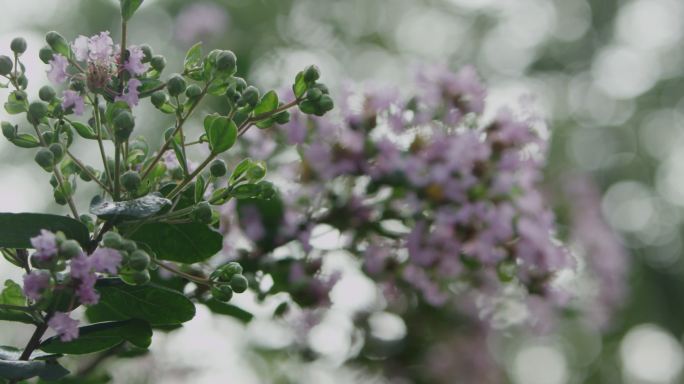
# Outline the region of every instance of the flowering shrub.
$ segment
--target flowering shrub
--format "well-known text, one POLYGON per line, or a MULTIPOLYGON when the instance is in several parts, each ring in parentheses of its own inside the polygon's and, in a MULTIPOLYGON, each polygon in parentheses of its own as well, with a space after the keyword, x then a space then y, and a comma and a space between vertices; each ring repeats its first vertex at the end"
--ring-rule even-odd
MULTIPOLYGON (((8 279, 0 297, 0 319, 35 325, 35 331, 23 349, 0 347, 0 378, 15 381, 36 377, 53 381, 70 374, 57 360, 62 356, 124 349, 131 354, 149 348, 153 329, 172 329, 194 318, 195 305, 204 304, 213 312, 249 321, 253 315, 230 303, 232 297, 250 289, 260 302, 282 292, 289 295, 275 310, 274 317, 284 316, 290 307, 318 310, 331 304, 330 292, 342 275, 326 270, 322 252, 311 245, 314 229, 326 226, 342 234, 341 248, 359 259, 364 273, 382 289, 387 310, 402 315, 408 324, 436 325, 434 308, 443 310, 442 329, 459 317, 463 329, 474 330, 469 338, 457 333, 432 348, 423 347, 412 359, 431 359, 437 381, 453 376, 448 363, 429 358, 448 349, 463 352, 462 340, 477 340, 481 347, 472 359, 480 368, 468 377, 499 377, 486 370, 484 340, 489 330, 512 322, 501 315, 501 303, 516 302, 527 308, 527 318, 535 325, 556 307, 566 307, 568 295, 556 285, 558 274, 575 266, 570 250, 557 236, 555 220, 540 184, 546 149, 540 120, 504 109, 491 118, 484 117, 486 90, 470 66, 455 74, 440 66, 422 70, 413 98, 383 89, 344 97, 339 117, 323 116, 333 108, 333 101, 315 65, 300 71, 286 92, 261 92, 236 75, 237 59, 231 51, 214 50, 204 56, 198 43, 187 52, 181 74, 162 75, 167 62, 147 45, 127 45, 127 23, 143 0, 121 0, 122 30, 118 45, 106 31, 90 37, 79 36, 70 42, 56 32, 49 32, 39 58, 48 66, 47 77, 61 92, 50 86, 41 87, 38 100, 29 100, 23 57, 27 45, 21 37, 11 41, 12 56, 0 56, 0 74, 12 90, 4 107, 8 114, 26 116, 27 124, 2 123, 2 134, 14 145, 35 151, 35 162, 49 174, 55 202, 69 208, 68 216, 28 213, 0 213, 0 245, 4 259, 25 271, 22 286, 8 279), (136 136, 136 107, 145 99, 176 122, 159 137, 136 136), (203 117, 203 132, 194 138, 188 123, 202 100, 216 96, 221 110, 203 117), (98 148, 102 164, 85 164, 71 145, 81 139, 98 148), (82 214, 73 192, 85 182, 98 187, 88 206, 89 214, 82 214), (230 168, 222 158, 230 148, 241 157, 230 168), (197 147, 207 155, 198 164, 190 160, 197 147), (264 180, 267 168, 278 170, 272 181, 264 180), (73 314, 78 307, 86 307, 83 321, 73 314), (150 143, 161 144, 154 152, 150 143)), ((598 249, 617 255, 620 249, 602 244, 581 230, 575 240, 581 244, 588 237, 587 252, 598 249)), ((617 293, 597 299, 616 308, 621 296, 617 293)), ((422 372, 398 372, 391 376, 426 377, 422 372)), ((368 313, 359 315, 357 326, 367 329, 368 313)), ((373 343, 369 336, 367 349, 377 356, 373 343)), ((412 334, 407 340, 423 343, 412 334)))

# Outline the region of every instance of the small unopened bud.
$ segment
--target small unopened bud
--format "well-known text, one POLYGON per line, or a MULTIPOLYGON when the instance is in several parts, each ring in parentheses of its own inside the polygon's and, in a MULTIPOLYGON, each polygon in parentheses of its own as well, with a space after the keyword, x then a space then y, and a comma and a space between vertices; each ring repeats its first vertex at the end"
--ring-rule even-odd
POLYGON ((46 41, 50 47, 54 52, 59 53, 66 57, 70 57, 70 50, 69 45, 65 38, 55 31, 51 31, 46 34, 46 41))
POLYGON ((79 244, 76 240, 64 240, 60 246, 59 249, 60 256, 64 256, 65 258, 70 259, 77 256, 82 252, 81 248, 79 244))
POLYGON ((149 282, 151 278, 148 270, 142 270, 140 271, 134 271, 127 273, 123 273, 119 275, 125 283, 132 285, 141 285, 145 284, 149 282))
POLYGON ((17 82, 20 88, 22 89, 26 89, 28 85, 28 78, 23 74, 18 77, 17 82))
POLYGON ((192 213, 194 219, 202 223, 210 223, 212 219, 212 211, 211 207, 209 203, 205 201, 198 203, 194 209, 192 213))
POLYGON ((102 242, 104 246, 109 248, 120 249, 122 245, 122 238, 118 233, 114 232, 107 232, 103 235, 102 242))
POLYGON ((219 301, 224 302, 229 302, 232 298, 233 294, 233 290, 230 286, 226 284, 227 285, 221 285, 212 287, 211 292, 213 298, 219 301))
POLYGON ((170 95, 174 97, 179 95, 185 91, 187 85, 185 79, 181 75, 175 74, 168 80, 167 84, 167 88, 170 95))
POLYGON ((198 97, 202 94, 202 90, 201 87, 195 84, 192 84, 187 87, 185 93, 188 98, 194 98, 198 97))
POLYGON ((325 112, 327 112, 333 109, 334 107, 334 103, 332 98, 328 95, 323 95, 318 102, 319 107, 325 112))
POLYGON ((132 252, 129 257, 128 264, 131 268, 135 270, 140 271, 147 269, 150 263, 150 257, 145 251, 139 250, 135 250, 137 251, 132 252))
POLYGON ((313 65, 311 65, 305 69, 304 76, 304 80, 307 82, 314 82, 320 78, 320 72, 317 66, 313 65))
POLYGON ((243 92, 241 97, 237 104, 243 105, 249 105, 253 107, 258 103, 260 95, 259 91, 256 87, 252 86, 248 86, 243 92))
POLYGON ((247 84, 245 80, 243 78, 239 77, 234 77, 235 83, 235 88, 238 92, 242 92, 247 88, 247 84))
POLYGON ((33 124, 38 124, 42 118, 46 116, 48 111, 48 105, 43 102, 36 101, 30 104, 28 110, 27 117, 29 121, 33 124))
POLYGON ((144 45, 140 45, 140 48, 143 53, 144 57, 143 56, 142 62, 145 63, 150 62, 153 56, 151 47, 146 44, 142 44, 144 45))
POLYGON ((214 159, 210 165, 210 172, 212 176, 216 177, 220 177, 224 176, 227 172, 226 165, 224 161, 220 159, 214 159))
POLYGON ((219 281, 226 282, 230 282, 234 275, 242 274, 243 270, 242 266, 236 262, 230 262, 226 264, 218 268, 218 269, 215 273, 219 281))
POLYGON ((12 40, 10 46, 11 50, 15 53, 19 55, 24 53, 26 51, 27 47, 27 43, 25 39, 21 37, 17 37, 12 40))
POLYGON ((288 111, 284 111, 277 114, 273 117, 274 121, 279 124, 285 124, 289 122, 290 120, 290 114, 288 111))
POLYGON ((0 75, 8 75, 11 73, 13 66, 13 62, 11 58, 7 56, 3 55, 0 55, 0 75))
POLYGON ((54 55, 54 51, 48 47, 47 46, 42 48, 41 48, 39 52, 39 57, 42 62, 46 64, 47 64, 53 59, 54 55))
POLYGON ((48 85, 44 85, 39 91, 39 97, 42 101, 49 102, 50 102, 55 98, 56 94, 55 89, 48 85))
POLYGON ((158 72, 162 72, 164 69, 166 65, 166 60, 163 56, 159 55, 156 55, 151 58, 150 63, 153 69, 154 69, 158 72))
POLYGON ((241 274, 237 274, 232 277, 230 281, 230 285, 233 291, 237 293, 242 293, 246 291, 248 287, 248 280, 241 274))
POLYGON ((116 139, 120 142, 126 141, 130 136, 134 128, 135 124, 134 119, 131 113, 127 111, 122 111, 115 117, 113 121, 114 127, 114 132, 116 139))
POLYGON ((122 239, 121 248, 123 250, 127 252, 133 252, 138 249, 137 248, 137 244, 135 241, 126 239, 122 239))
POLYGON ((317 88, 312 88, 311 88, 307 91, 306 95, 306 99, 310 101, 315 102, 319 100, 323 94, 321 90, 317 88))
POLYGON ((151 101, 154 106, 158 108, 161 108, 168 100, 168 96, 165 92, 161 91, 157 91, 151 95, 151 101))
POLYGON ((45 148, 40 148, 36 154, 34 158, 36 162, 45 170, 52 173, 54 166, 54 154, 49 149, 45 148))
POLYGON ((47 148, 53 153, 54 157, 54 162, 55 164, 59 163, 62 159, 64 155, 65 149, 64 151, 64 146, 60 143, 53 143, 47 148))
POLYGON ((137 190, 140 186, 141 182, 141 178, 138 172, 134 171, 126 171, 121 177, 121 182, 124 188, 129 192, 133 192, 137 190))
POLYGON ((236 67, 237 59, 235 55, 232 51, 221 51, 216 58, 216 67, 218 71, 224 72, 232 75, 236 71, 236 67))

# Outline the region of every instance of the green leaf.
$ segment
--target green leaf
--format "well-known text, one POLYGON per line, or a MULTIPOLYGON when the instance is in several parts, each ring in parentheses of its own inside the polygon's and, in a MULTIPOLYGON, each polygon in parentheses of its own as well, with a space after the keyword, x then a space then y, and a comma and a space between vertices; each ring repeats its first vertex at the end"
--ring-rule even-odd
POLYGON ((255 116, 262 115, 273 111, 278 108, 278 97, 275 91, 272 90, 266 93, 255 107, 253 111, 255 116))
POLYGON ((218 314, 225 315, 235 318, 240 321, 244 323, 248 323, 254 318, 253 314, 238 307, 234 305, 227 303, 222 302, 212 299, 205 302, 204 303, 211 311, 218 314))
POLYGON ((269 119, 262 120, 256 123, 256 126, 261 129, 264 129, 269 128, 275 124, 275 120, 272 118, 267 118, 269 119))
POLYGON ((139 286, 127 285, 117 278, 99 279, 96 287, 101 296, 98 304, 89 307, 86 312, 89 319, 95 322, 115 320, 141 319, 154 326, 181 324, 193 318, 195 314, 195 305, 181 293, 152 283, 139 286))
POLYGON ((208 115, 204 121, 204 126, 212 153, 217 154, 224 152, 233 146, 237 138, 237 127, 233 121, 226 117, 215 115, 208 115))
POLYGON ((121 14, 124 21, 129 21, 136 11, 143 2, 143 0, 120 0, 121 8, 121 14))
POLYGON ((194 194, 195 203, 199 203, 199 202, 204 200, 205 185, 206 185, 204 177, 200 175, 196 178, 194 194))
POLYGON ((237 199, 246 199, 253 198, 259 195, 261 189, 259 185, 255 184, 243 184, 239 185, 231 191, 231 196, 237 199))
POLYGON ((158 259, 173 261, 190 264, 203 261, 213 256, 222 249, 223 238, 221 234, 215 231, 205 224, 195 223, 176 224, 164 223, 150 223, 143 226, 131 235, 131 239, 147 244, 157 255, 158 259))
POLYGON ((97 139, 97 135, 93 129, 88 125, 79 122, 73 121, 71 123, 72 126, 80 136, 86 139, 97 139))
POLYGON ((151 95, 152 91, 158 89, 165 83, 158 79, 146 78, 139 80, 141 81, 141 85, 138 89, 141 98, 146 97, 151 95))
POLYGON ((127 220, 147 218, 156 214, 166 207, 172 204, 171 200, 161 197, 159 194, 153 193, 130 201, 117 202, 104 201, 101 197, 97 196, 91 201, 90 212, 100 218, 107 219, 118 219, 127 220))
POLYGON ((59 336, 54 336, 44 341, 39 348, 45 352, 65 354, 84 354, 96 352, 108 349, 127 341, 138 347, 145 348, 150 346, 152 334, 152 330, 149 324, 143 320, 131 319, 132 320, 103 322, 82 327, 79 328, 79 337, 74 340, 66 342, 60 340, 59 336))
POLYGON ((18 134, 14 139, 8 140, 17 146, 23 148, 35 148, 40 146, 41 144, 39 140, 36 136, 29 134, 18 134))
POLYGON ((304 79, 304 71, 300 72, 296 75, 295 82, 293 86, 293 91, 295 95, 298 99, 304 95, 308 88, 308 86, 305 80, 304 79))
MULTIPOLYGON (((4 288, 0 295, 0 304, 19 306, 26 306, 26 300, 24 296, 20 285, 11 280, 6 280, 4 284, 4 288)), ((35 322, 30 315, 22 311, 10 310, 0 308, 0 320, 13 321, 31 324, 35 322)))
POLYGON ((22 351, 14 347, 0 346, 0 378, 11 380, 15 380, 26 379, 38 376, 42 379, 47 380, 57 380, 69 374, 69 371, 55 361, 56 355, 32 354, 33 360, 25 361, 19 360, 22 351))
POLYGON ((245 158, 237 165, 233 171, 230 178, 230 183, 231 185, 236 181, 243 175, 252 167, 253 163, 253 161, 249 158, 245 158))
POLYGON ((28 109, 28 104, 25 96, 21 98, 17 98, 17 91, 11 93, 8 97, 8 101, 4 105, 6 111, 10 114, 17 114, 26 112, 28 109))
POLYGON ((186 71, 190 70, 200 65, 202 61, 202 42, 198 42, 190 48, 187 52, 185 56, 184 63, 184 67, 186 71))
POLYGON ((56 215, 31 213, 0 213, 0 247, 11 248, 32 248, 30 238, 38 235, 41 229, 45 229, 53 232, 61 231, 65 234, 67 238, 77 240, 82 246, 86 246, 89 241, 89 233, 87 227, 79 221, 68 217, 56 215))

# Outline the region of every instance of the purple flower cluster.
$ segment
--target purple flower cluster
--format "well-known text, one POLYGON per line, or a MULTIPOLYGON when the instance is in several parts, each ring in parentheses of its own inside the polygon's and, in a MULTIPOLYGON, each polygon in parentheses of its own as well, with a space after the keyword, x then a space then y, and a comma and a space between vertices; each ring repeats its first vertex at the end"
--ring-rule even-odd
MULTIPOLYGON (((78 36, 71 45, 75 60, 87 64, 85 69, 78 68, 77 74, 72 75, 68 72, 69 60, 60 54, 54 54, 47 75, 49 80, 56 84, 61 84, 73 77, 83 78, 91 89, 106 89, 112 77, 116 76, 120 59, 120 47, 115 45, 108 31, 105 31, 90 37, 78 36)), ((135 76, 143 75, 149 68, 148 64, 143 63, 144 54, 140 46, 129 46, 128 51, 128 57, 122 67, 131 77, 128 81, 125 93, 116 96, 116 99, 124 101, 132 107, 138 105, 139 99, 139 88, 142 84, 135 76)), ((63 95, 62 108, 66 110, 73 107, 73 112, 77 115, 82 115, 84 111, 84 100, 81 93, 73 90, 66 90, 63 95)))
MULTIPOLYGON (((66 252, 60 252, 60 247, 65 241, 63 234, 56 234, 42 229, 39 235, 31 239, 31 243, 36 251, 32 259, 43 263, 60 259, 68 262, 68 270, 63 274, 57 274, 55 270, 49 269, 39 269, 35 264, 33 270, 23 277, 23 291, 25 296, 32 301, 41 301, 50 290, 73 290, 81 304, 89 305, 98 304, 99 296, 95 288, 99 273, 116 274, 122 262, 123 257, 117 250, 109 248, 98 248, 89 256, 79 250, 76 255, 69 258, 66 252)), ((78 321, 70 318, 68 314, 57 312, 47 324, 60 335, 65 342, 78 337, 78 321)), ((55 262, 45 268, 54 268, 55 262)))

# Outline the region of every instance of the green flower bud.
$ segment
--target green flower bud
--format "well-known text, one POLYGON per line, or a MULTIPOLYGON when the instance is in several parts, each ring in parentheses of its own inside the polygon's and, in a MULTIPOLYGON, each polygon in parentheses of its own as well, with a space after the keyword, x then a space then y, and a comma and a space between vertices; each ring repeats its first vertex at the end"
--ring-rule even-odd
POLYGON ((218 280, 223 282, 227 282, 231 281, 232 277, 235 275, 242 274, 243 270, 242 266, 236 262, 230 262, 218 268, 217 272, 217 276, 218 280))
POLYGON ((2 122, 1 126, 2 128, 2 132, 5 137, 10 140, 15 138, 17 133, 17 127, 8 122, 2 122))
POLYGON ((318 102, 319 107, 325 112, 327 112, 333 109, 334 107, 334 103, 332 98, 328 95, 323 95, 318 102))
POLYGON ((223 302, 228 302, 232 299, 233 293, 232 288, 228 285, 218 285, 220 286, 215 286, 211 288, 211 293, 214 299, 223 302))
POLYGON ((319 84, 321 83, 313 85, 315 86, 312 87, 318 89, 324 94, 329 94, 329 90, 327 86, 324 84, 319 84))
POLYGON ((62 159, 64 155, 65 151, 64 146, 60 143, 54 143, 49 145, 48 149, 53 153, 54 157, 54 162, 55 164, 59 163, 62 159))
POLYGON ((0 55, 0 75, 8 75, 11 73, 13 66, 13 62, 11 58, 7 56, 3 55, 0 55))
POLYGON ((55 175, 53 175, 55 174, 51 175, 50 182, 49 180, 50 185, 54 188, 56 188, 59 184, 55 175))
POLYGON ((157 91, 151 95, 151 101, 154 106, 158 108, 160 108, 165 104, 168 102, 168 96, 165 92, 161 91, 157 91))
POLYGON ((17 82, 20 88, 22 89, 26 89, 28 85, 28 78, 23 74, 18 77, 17 82))
POLYGON ((279 124, 285 124, 289 122, 290 120, 290 114, 288 111, 284 111, 277 114, 273 117, 274 121, 279 124))
POLYGON ((30 262, 32 267, 33 265, 33 268, 42 269, 53 269, 57 263, 57 258, 53 258, 45 260, 43 258, 39 257, 35 253, 30 256, 30 262))
POLYGON ((82 92, 85 90, 86 86, 85 82, 81 79, 80 78, 72 77, 69 82, 69 88, 73 90, 78 92, 82 92))
POLYGON ((141 271, 147 269, 150 263, 151 257, 144 251, 140 250, 136 250, 130 254, 128 261, 128 266, 134 270, 141 271))
POLYGON ((54 52, 62 54, 63 56, 70 57, 70 50, 69 45, 65 38, 55 31, 51 31, 46 34, 46 42, 54 52))
POLYGON ((313 114, 317 111, 316 104, 308 100, 303 101, 299 103, 299 108, 302 113, 309 114, 313 114))
POLYGON ((141 178, 138 172, 134 171, 126 171, 121 177, 121 183, 125 190, 129 192, 133 192, 137 190, 140 186, 141 182, 141 178))
POLYGON ((320 78, 320 72, 317 66, 313 65, 311 65, 305 69, 304 75, 304 79, 307 83, 314 82, 320 78))
POLYGON ((232 75, 236 70, 236 65, 237 59, 235 55, 232 51, 221 51, 216 58, 216 67, 218 71, 224 72, 232 75))
POLYGON ((114 134, 117 140, 120 142, 126 141, 130 136, 134 128, 135 124, 134 119, 131 113, 127 111, 122 111, 115 117, 113 121, 114 129, 114 134))
POLYGON ((43 101, 47 102, 51 102, 55 97, 56 94, 55 89, 48 85, 44 85, 39 91, 39 98, 43 101))
POLYGON ((211 162, 210 167, 210 172, 212 176, 216 177, 220 177, 224 176, 227 172, 227 170, 226 165, 224 161, 220 159, 216 159, 211 162))
POLYGON ((247 83, 246 82, 243 78, 239 77, 234 77, 235 83, 235 87, 236 91, 240 92, 240 93, 244 91, 247 87, 247 83))
POLYGON ((118 233, 114 232, 106 232, 103 236, 102 240, 102 244, 106 247, 115 249, 119 249, 122 247, 122 243, 123 239, 122 238, 118 233))
POLYGON ((249 105, 253 107, 258 103, 260 96, 259 91, 256 87, 252 86, 248 86, 243 92, 241 97, 237 103, 242 106, 249 105))
POLYGON ((167 88, 170 95, 174 97, 179 95, 185 91, 187 85, 185 80, 180 74, 175 74, 168 80, 167 84, 167 88))
POLYGON ((48 105, 43 102, 37 101, 29 104, 27 116, 29 121, 33 124, 38 124, 42 118, 46 116, 48 112, 48 105))
POLYGON ((210 223, 212 219, 212 211, 211 207, 209 203, 204 201, 197 204, 194 209, 192 213, 193 218, 198 221, 202 223, 210 223))
POLYGON ((27 43, 25 39, 21 37, 16 37, 18 38, 14 38, 11 42, 10 47, 12 51, 19 55, 25 52, 27 48, 27 43))
POLYGON ((79 173, 80 179, 86 182, 88 182, 92 180, 90 174, 97 176, 97 171, 92 167, 90 166, 86 166, 86 169, 90 172, 88 173, 86 172, 81 170, 79 173))
POLYGON ((315 102, 320 99, 323 94, 321 90, 317 88, 311 87, 306 93, 306 99, 310 101, 315 102))
POLYGON ((64 240, 59 247, 59 252, 60 256, 64 256, 65 258, 70 259, 79 255, 82 251, 82 250, 79 244, 76 240, 64 240))
POLYGON ((150 275, 148 270, 143 270, 139 271, 133 271, 122 273, 120 275, 121 279, 126 283, 130 285, 142 285, 148 283, 151 279, 150 275))
POLYGON ((237 293, 242 293, 246 291, 248 287, 248 281, 244 276, 240 274, 237 274, 232 277, 230 281, 230 285, 233 291, 237 293))
POLYGON ((202 93, 202 88, 196 84, 192 84, 187 87, 185 93, 188 98, 194 98, 199 97, 202 93))
POLYGON ((45 46, 46 47, 41 48, 39 52, 39 57, 42 62, 46 64, 47 64, 53 59, 54 53, 49 47, 45 46))
POLYGON ((146 44, 142 44, 141 46, 140 44, 140 48, 143 53, 144 57, 143 56, 142 62, 145 63, 150 62, 153 56, 151 47, 150 46, 146 44))
POLYGON ((152 68, 158 72, 162 72, 164 69, 166 65, 166 59, 162 56, 160 55, 156 55, 151 58, 150 63, 152 68))
POLYGON ((36 154, 34 158, 37 163, 45 170, 48 172, 52 172, 54 165, 54 154, 49 149, 45 148, 40 148, 36 154))
POLYGON ((121 246, 121 250, 128 252, 133 252, 137 249, 137 245, 135 241, 126 239, 122 239, 121 246))

